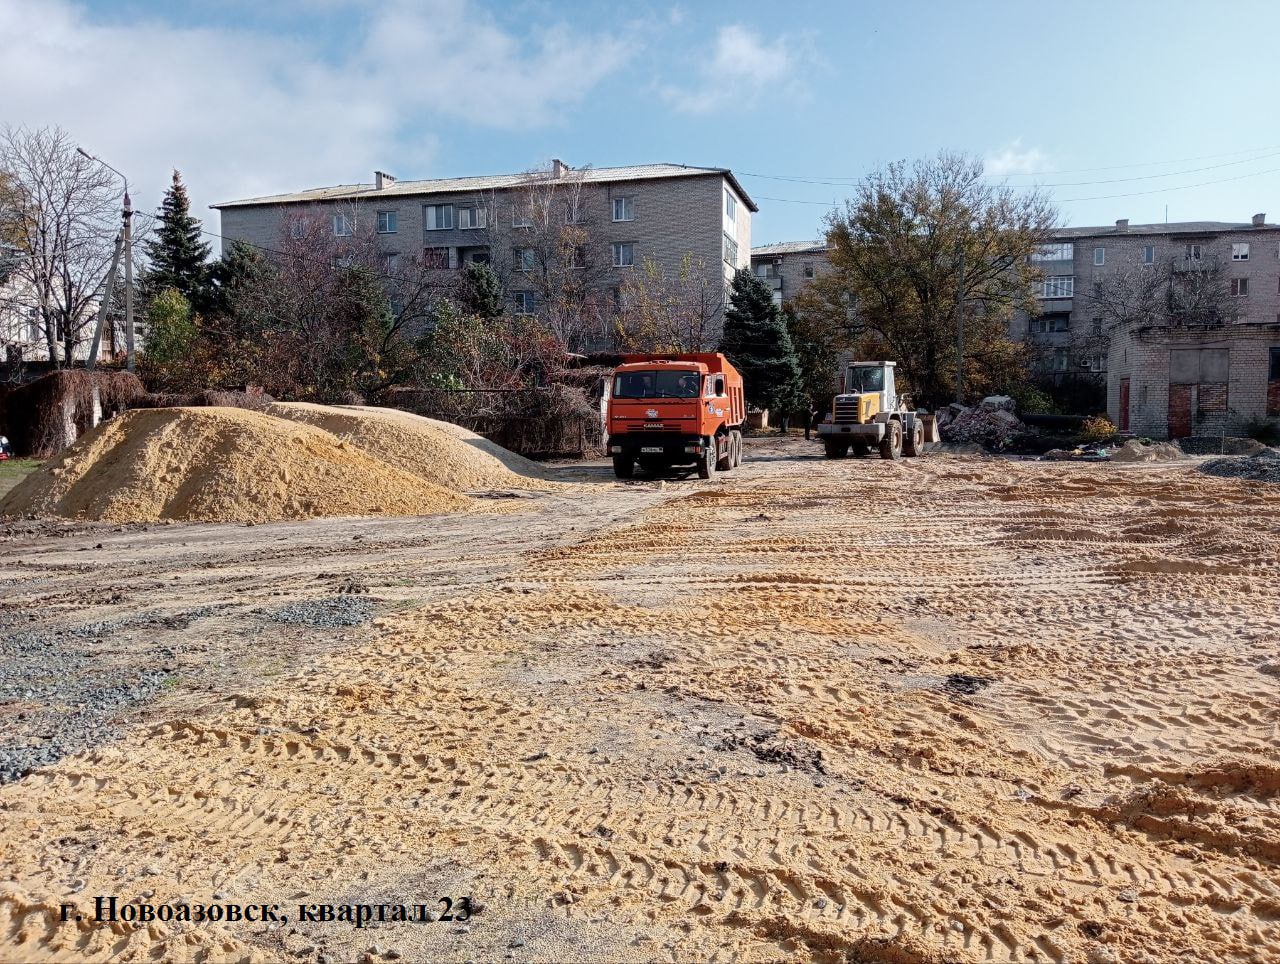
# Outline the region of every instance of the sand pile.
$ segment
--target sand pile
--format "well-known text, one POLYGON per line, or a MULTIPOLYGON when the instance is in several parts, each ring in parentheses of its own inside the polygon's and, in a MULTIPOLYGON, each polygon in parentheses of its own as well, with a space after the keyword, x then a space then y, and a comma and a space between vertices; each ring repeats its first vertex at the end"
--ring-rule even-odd
POLYGON ((330 516, 430 514, 467 508, 471 499, 383 461, 321 429, 243 409, 210 407, 132 410, 101 425, 60 456, 23 480, 0 503, 0 512, 12 514, 50 514, 118 522, 175 520, 252 522, 330 516))
POLYGON ((532 461, 503 448, 460 426, 393 409, 362 406, 328 406, 304 403, 277 403, 269 409, 271 414, 321 428, 349 442, 377 459, 438 484, 461 491, 552 488, 543 469, 532 461))
POLYGON ((1177 445, 1167 442, 1155 442, 1145 445, 1136 439, 1130 439, 1111 453, 1111 460, 1121 462, 1144 462, 1167 461, 1185 459, 1185 454, 1177 445))

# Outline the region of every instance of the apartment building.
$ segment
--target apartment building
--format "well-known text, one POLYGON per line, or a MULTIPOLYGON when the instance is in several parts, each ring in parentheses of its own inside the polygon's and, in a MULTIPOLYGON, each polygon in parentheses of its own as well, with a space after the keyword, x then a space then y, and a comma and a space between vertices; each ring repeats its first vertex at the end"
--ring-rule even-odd
POLYGON ((1041 308, 1037 315, 1016 317, 1011 334, 1033 345, 1041 372, 1060 377, 1084 372, 1105 379, 1108 414, 1121 430, 1159 438, 1238 433, 1259 420, 1280 418, 1280 225, 1268 224, 1261 213, 1248 222, 1192 222, 1134 225, 1123 219, 1110 226, 1060 229, 1035 257, 1046 275, 1037 293, 1041 308), (1175 318, 1162 309, 1153 316, 1123 323, 1111 316, 1095 286, 1136 290, 1147 270, 1165 280, 1159 302, 1166 302, 1170 289, 1203 288, 1211 294, 1175 318))
POLYGON ((533 282, 549 257, 544 240, 565 237, 562 226, 572 227, 579 243, 568 253, 570 269, 580 268, 605 297, 617 298, 623 279, 650 258, 673 276, 689 255, 721 292, 735 271, 750 264, 751 215, 759 210, 730 170, 668 163, 606 168, 572 168, 556 159, 547 172, 401 182, 379 171, 372 182, 218 203, 224 248, 238 239, 273 250, 288 232, 300 232, 316 217, 339 238, 372 231, 389 265, 411 254, 442 273, 460 270, 469 260, 490 263, 505 283, 514 311, 538 312, 539 286, 533 282))
POLYGON ((784 242, 758 246, 751 249, 751 264, 753 272, 772 289, 775 304, 781 305, 801 292, 805 286, 818 277, 830 270, 828 258, 829 249, 825 242, 784 242))

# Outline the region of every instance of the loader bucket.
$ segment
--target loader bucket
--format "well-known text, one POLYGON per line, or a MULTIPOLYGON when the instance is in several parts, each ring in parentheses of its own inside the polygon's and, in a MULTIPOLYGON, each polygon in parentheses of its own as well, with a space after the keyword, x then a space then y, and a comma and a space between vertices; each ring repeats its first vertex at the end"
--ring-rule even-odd
POLYGON ((941 442, 936 416, 931 414, 923 414, 918 416, 923 426, 924 437, 923 441, 927 444, 941 442))

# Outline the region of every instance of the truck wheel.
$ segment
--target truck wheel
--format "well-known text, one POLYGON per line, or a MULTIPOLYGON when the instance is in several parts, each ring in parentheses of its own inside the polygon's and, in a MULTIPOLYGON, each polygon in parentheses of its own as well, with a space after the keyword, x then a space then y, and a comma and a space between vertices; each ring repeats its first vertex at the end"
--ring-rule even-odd
POLYGON ((614 454, 612 458, 614 472, 616 478, 623 479, 629 479, 634 476, 635 462, 632 456, 621 454, 614 454))
POLYGON ((846 457, 848 452, 849 447, 848 443, 843 443, 829 440, 824 443, 825 457, 829 459, 838 459, 846 457))
POLYGON ((741 466, 743 462, 743 437, 741 431, 733 430, 732 435, 734 450, 734 466, 737 467, 741 466))
POLYGON ((713 437, 704 448, 703 453, 699 455, 696 463, 698 476, 702 479, 712 479, 716 474, 718 459, 715 447, 715 441, 713 437))
POLYGON ((904 438, 903 449, 903 454, 910 457, 922 456, 924 449, 924 425, 918 418, 913 420, 912 429, 904 438))
POLYGON ((868 455, 869 448, 866 442, 852 442, 851 447, 852 455, 856 458, 864 458, 868 455))
POLYGON ((886 425, 886 434, 879 444, 880 458, 887 460, 895 460, 900 458, 902 453, 902 423, 896 420, 891 420, 886 425))
POLYGON ((734 465, 733 444, 732 436, 729 435, 724 438, 725 445, 724 452, 717 460, 716 467, 717 471, 728 471, 732 469, 734 465))

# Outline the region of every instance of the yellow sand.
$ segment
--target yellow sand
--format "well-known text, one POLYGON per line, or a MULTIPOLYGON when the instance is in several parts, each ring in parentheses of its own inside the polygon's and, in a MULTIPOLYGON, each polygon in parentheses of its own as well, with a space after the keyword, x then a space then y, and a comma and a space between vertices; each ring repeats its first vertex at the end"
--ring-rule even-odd
POLYGON ((210 407, 135 410, 102 424, 53 461, 26 478, 0 502, 0 511, 10 514, 54 515, 120 522, 174 520, 255 522, 328 516, 429 514, 464 509, 473 503, 469 498, 383 461, 321 429, 243 409, 210 407))
POLYGON ((278 403, 270 408, 271 414, 319 427, 349 441, 372 456, 441 485, 460 491, 503 489, 543 489, 552 487, 540 466, 460 426, 393 409, 362 406, 327 406, 305 403, 278 403))

